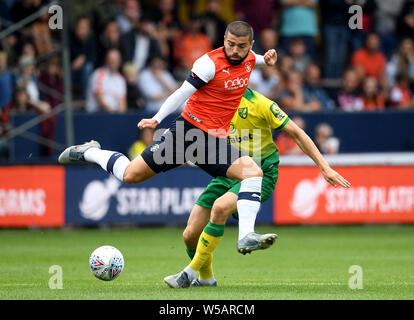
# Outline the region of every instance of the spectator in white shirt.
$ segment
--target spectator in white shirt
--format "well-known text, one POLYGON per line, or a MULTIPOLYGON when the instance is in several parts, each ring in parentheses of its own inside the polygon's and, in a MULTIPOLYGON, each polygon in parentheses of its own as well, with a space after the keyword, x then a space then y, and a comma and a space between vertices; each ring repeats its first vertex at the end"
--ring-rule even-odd
POLYGON ((120 52, 116 49, 112 49, 107 52, 105 63, 103 67, 96 69, 92 75, 88 85, 86 111, 91 112, 96 112, 102 110, 111 113, 123 113, 127 111, 126 94, 126 82, 122 75, 118 72, 121 62, 121 57, 120 52))
POLYGON ((179 87, 172 75, 167 69, 166 60, 160 56, 153 56, 151 59, 148 67, 142 71, 138 78, 138 86, 141 91, 147 100, 146 110, 152 112, 157 112, 168 96, 169 96, 179 87))
POLYGON ((249 86, 254 90, 260 91, 262 94, 272 100, 275 100, 280 90, 280 78, 278 74, 277 69, 273 67, 265 67, 253 70, 249 82, 249 86))

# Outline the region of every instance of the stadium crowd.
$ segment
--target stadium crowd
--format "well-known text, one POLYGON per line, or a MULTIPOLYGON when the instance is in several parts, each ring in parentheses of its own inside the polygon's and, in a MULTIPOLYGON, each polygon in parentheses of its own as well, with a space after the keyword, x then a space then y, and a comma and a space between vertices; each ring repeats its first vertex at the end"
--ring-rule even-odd
MULTIPOLYGON (((70 4, 69 24, 70 30, 70 57, 72 84, 74 100, 82 100, 85 112, 101 111, 119 113, 137 109, 155 112, 163 102, 184 80, 196 59, 207 51, 221 46, 226 23, 235 20, 244 20, 252 24, 255 34, 254 51, 260 54, 271 48, 276 48, 279 56, 277 68, 256 69, 252 72, 250 86, 277 102, 286 112, 353 111, 393 110, 413 108, 414 70, 414 0, 231 0, 72 0, 70 4), (349 24, 352 13, 347 12, 354 3, 362 7, 362 29, 350 29, 349 24)), ((48 28, 50 14, 46 12, 20 30, 0 39, 0 135, 5 132, 9 111, 47 113, 62 102, 63 80, 60 47, 61 31, 48 28)), ((5 0, 0 2, 0 31, 36 12, 50 1, 36 0, 5 0)), ((41 135, 52 139, 56 119, 52 117, 41 123, 41 135)))

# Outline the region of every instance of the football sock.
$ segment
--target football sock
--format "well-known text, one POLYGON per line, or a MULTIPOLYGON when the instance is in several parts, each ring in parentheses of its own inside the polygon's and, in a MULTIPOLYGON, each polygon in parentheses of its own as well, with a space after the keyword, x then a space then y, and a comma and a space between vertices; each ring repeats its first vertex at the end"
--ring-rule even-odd
POLYGON ((238 196, 237 204, 237 208, 239 217, 239 240, 246 236, 249 233, 254 231, 255 222, 257 214, 260 208, 261 200, 261 191, 262 177, 253 177, 242 180, 238 196))
POLYGON ((212 260, 212 253, 220 242, 222 238, 224 233, 224 229, 225 225, 220 225, 209 222, 200 236, 195 255, 188 267, 196 272, 200 270, 210 258, 210 263, 212 260))
POLYGON ((199 278, 202 280, 207 280, 211 278, 215 278, 213 276, 213 268, 212 263, 213 259, 213 255, 214 254, 210 253, 204 265, 200 268, 199 273, 199 278))
POLYGON ((190 259, 192 260, 196 252, 196 250, 191 250, 187 248, 186 247, 186 252, 190 259))
POLYGON ((112 151, 104 150, 97 148, 90 148, 84 152, 84 156, 85 160, 89 162, 93 162, 98 164, 106 171, 112 174, 121 181, 123 181, 123 177, 127 166, 129 165, 130 161, 126 156, 120 153, 112 151))
MULTIPOLYGON (((213 283, 214 281, 213 272, 212 261, 213 255, 211 254, 210 253, 209 257, 204 265, 199 269, 200 280, 208 280, 211 278, 213 278, 213 283)), ((193 259, 196 252, 196 250, 191 250, 187 248, 186 249, 187 255, 189 256, 191 260, 193 259)))

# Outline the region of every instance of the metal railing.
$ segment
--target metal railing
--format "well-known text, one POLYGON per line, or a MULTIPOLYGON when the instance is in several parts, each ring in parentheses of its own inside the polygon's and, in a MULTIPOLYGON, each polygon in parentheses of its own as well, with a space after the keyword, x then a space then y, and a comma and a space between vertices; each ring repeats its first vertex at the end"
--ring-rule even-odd
POLYGON ((5 38, 16 32, 51 43, 52 51, 46 54, 37 57, 36 62, 43 61, 59 52, 62 56, 64 91, 63 95, 59 92, 39 82, 38 87, 41 92, 63 102, 55 107, 48 113, 39 115, 17 127, 10 124, 7 127, 8 132, 5 138, 9 143, 9 162, 13 161, 12 151, 13 145, 11 142, 15 137, 20 136, 51 148, 58 150, 63 150, 66 146, 57 142, 28 131, 42 122, 65 111, 66 142, 67 146, 73 144, 73 131, 72 108, 83 105, 83 101, 78 101, 72 104, 71 87, 71 76, 69 44, 69 27, 67 22, 69 11, 69 1, 60 0, 62 1, 51 1, 32 14, 15 23, 4 19, 1 20, 7 28, 0 32, 0 41, 5 38), (63 30, 60 30, 61 34, 61 43, 57 42, 52 39, 48 39, 40 35, 35 33, 25 26, 35 21, 48 12, 50 7, 57 4, 61 4, 63 8, 63 30))

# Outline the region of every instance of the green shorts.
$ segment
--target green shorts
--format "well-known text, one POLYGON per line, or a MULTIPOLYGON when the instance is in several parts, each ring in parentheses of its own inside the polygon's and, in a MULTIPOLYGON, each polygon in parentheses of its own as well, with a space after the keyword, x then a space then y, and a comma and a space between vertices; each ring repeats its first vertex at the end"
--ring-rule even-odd
MULTIPOLYGON (((209 208, 212 208, 215 200, 227 192, 231 192, 238 195, 240 187, 240 182, 226 177, 218 176, 211 181, 196 202, 198 205, 209 208)), ((261 168, 263 172, 262 188, 261 193, 261 201, 262 203, 271 197, 275 189, 278 176, 279 155, 278 152, 274 152, 269 156, 263 159, 262 162, 261 168)))

